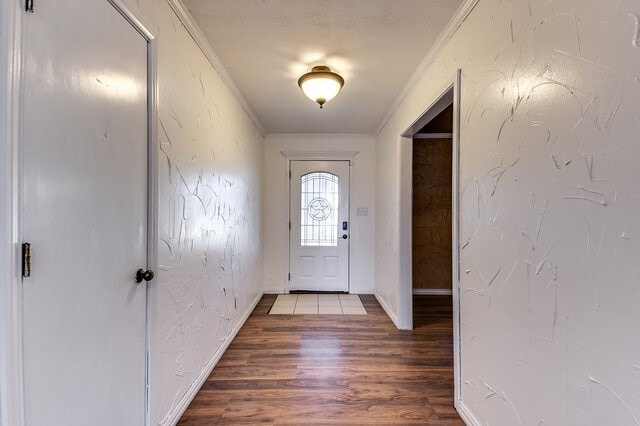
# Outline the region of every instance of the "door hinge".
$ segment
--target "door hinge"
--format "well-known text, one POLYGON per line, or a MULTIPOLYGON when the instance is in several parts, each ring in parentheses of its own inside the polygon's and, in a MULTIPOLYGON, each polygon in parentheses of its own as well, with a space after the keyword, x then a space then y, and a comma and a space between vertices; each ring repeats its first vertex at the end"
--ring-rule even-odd
POLYGON ((34 11, 34 0, 25 0, 25 11, 28 12, 33 13, 34 11))
POLYGON ((30 277, 31 271, 31 258, 30 243, 22 243, 22 278, 26 278, 30 277))
POLYGON ((289 179, 291 179, 292 175, 291 170, 289 170, 289 179))
POLYGON ((290 281, 290 273, 288 273, 288 281, 290 281))
POLYGON ((289 232, 291 229, 291 221, 289 221, 289 232))

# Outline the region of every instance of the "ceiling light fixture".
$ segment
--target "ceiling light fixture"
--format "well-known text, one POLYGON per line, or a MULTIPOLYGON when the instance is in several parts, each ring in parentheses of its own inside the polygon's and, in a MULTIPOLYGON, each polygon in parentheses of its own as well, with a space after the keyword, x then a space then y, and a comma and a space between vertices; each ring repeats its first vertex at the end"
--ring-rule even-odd
POLYGON ((338 74, 331 71, 329 67, 325 66, 314 66, 311 71, 301 76, 298 81, 298 84, 307 97, 316 102, 323 108, 324 103, 330 100, 336 96, 344 84, 344 79, 338 74))

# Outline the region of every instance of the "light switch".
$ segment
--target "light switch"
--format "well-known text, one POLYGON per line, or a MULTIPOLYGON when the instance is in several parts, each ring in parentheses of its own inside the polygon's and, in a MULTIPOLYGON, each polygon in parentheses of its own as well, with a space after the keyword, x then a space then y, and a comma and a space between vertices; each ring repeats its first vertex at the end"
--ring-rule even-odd
POLYGON ((357 207, 356 210, 356 215, 359 216, 368 216, 368 207, 357 207))

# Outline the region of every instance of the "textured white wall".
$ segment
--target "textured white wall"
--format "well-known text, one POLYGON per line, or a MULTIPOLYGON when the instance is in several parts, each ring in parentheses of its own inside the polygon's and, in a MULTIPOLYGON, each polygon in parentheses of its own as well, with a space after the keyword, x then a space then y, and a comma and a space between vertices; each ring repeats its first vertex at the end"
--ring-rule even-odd
POLYGON ((458 67, 463 69, 461 105, 461 203, 460 208, 462 359, 462 403, 482 425, 542 424, 627 425, 640 424, 640 342, 634 327, 640 323, 640 235, 639 142, 640 79, 639 2, 635 0, 588 1, 518 0, 481 0, 377 137, 376 234, 376 293, 397 312, 398 290, 398 246, 399 134, 444 91, 458 67))
POLYGON ((346 152, 358 152, 352 160, 350 195, 350 219, 351 223, 350 240, 350 293, 372 293, 374 286, 374 250, 375 238, 374 185, 375 146, 373 137, 352 135, 268 135, 265 141, 264 174, 264 245, 266 249, 264 253, 264 288, 266 292, 277 293, 284 292, 288 285, 287 278, 289 263, 289 233, 288 229, 289 207, 289 198, 288 159, 283 156, 282 152, 310 153, 327 152, 333 153, 346 152), (360 216, 356 214, 357 207, 368 207, 368 216, 360 216))
POLYGON ((262 196, 261 191, 263 138, 231 92, 213 68, 165 0, 132 0, 128 2, 158 36, 159 119, 158 125, 159 239, 159 269, 150 300, 151 332, 151 424, 166 424, 172 421, 196 390, 195 385, 211 364, 262 291, 262 196))

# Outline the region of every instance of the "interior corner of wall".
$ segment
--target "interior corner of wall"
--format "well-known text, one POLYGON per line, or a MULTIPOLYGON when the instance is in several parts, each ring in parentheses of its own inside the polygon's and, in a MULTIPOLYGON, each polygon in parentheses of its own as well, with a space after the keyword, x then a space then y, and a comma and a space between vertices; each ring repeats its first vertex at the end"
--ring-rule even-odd
POLYGON ((396 327, 396 328, 401 329, 399 320, 397 312, 395 312, 381 294, 381 293, 375 290, 374 295, 376 299, 382 307, 385 312, 389 317, 392 321, 396 327))

